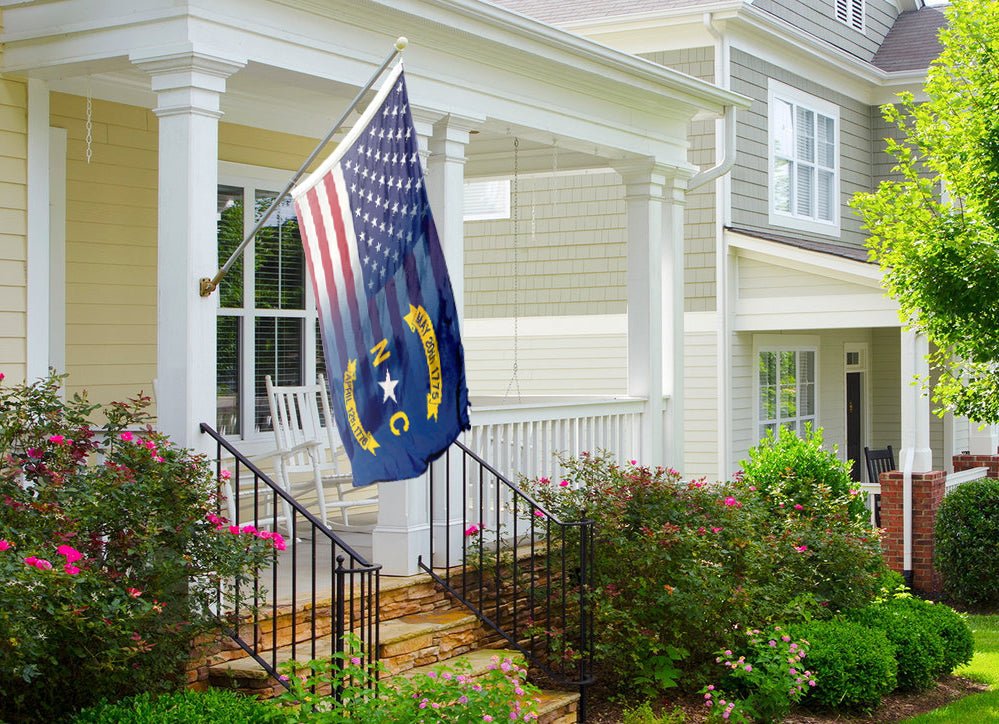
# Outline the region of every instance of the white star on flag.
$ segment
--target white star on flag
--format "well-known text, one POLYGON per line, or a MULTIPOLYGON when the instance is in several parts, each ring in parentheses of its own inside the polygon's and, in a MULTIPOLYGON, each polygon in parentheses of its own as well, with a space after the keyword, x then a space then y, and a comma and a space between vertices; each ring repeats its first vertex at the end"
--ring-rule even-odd
POLYGON ((377 384, 382 387, 384 394, 383 399, 383 403, 388 401, 390 399, 395 402, 398 402, 395 395, 395 388, 399 382, 398 380, 392 380, 389 371, 386 370, 385 380, 377 384))

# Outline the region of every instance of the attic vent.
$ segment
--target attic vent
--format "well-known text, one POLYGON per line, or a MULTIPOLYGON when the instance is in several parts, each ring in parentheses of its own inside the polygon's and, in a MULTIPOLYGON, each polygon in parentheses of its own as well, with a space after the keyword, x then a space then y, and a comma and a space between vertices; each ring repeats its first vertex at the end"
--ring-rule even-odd
POLYGON ((864 32, 865 23, 864 0, 834 0, 836 18, 859 32, 864 32))

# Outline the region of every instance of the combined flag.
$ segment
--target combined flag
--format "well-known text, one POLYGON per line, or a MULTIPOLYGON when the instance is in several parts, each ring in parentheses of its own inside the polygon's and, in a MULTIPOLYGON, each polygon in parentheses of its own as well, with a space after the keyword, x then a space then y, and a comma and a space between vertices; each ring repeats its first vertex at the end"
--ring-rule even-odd
POLYGON ((355 486, 416 477, 469 426, 468 398, 458 320, 447 269, 428 201, 401 63, 393 69, 370 106, 331 155, 308 179, 292 191, 307 261, 314 286, 334 415, 352 467, 355 486))

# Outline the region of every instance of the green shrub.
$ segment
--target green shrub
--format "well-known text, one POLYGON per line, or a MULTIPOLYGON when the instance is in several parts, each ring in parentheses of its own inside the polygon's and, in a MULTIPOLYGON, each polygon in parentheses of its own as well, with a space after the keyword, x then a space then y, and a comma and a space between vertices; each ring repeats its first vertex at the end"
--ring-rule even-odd
POLYGON ((730 649, 718 652, 716 661, 728 670, 721 680, 720 686, 708 685, 701 690, 712 717, 716 719, 740 721, 746 718, 756 722, 782 722, 794 703, 799 702, 818 682, 807 661, 810 644, 806 639, 793 637, 780 625, 763 631, 752 629, 747 632, 748 638, 746 646, 734 652, 730 649))
POLYGON ((181 687, 194 636, 219 626, 212 612, 219 582, 240 577, 271 558, 280 539, 265 540, 243 530, 224 529, 214 513, 217 483, 206 460, 171 445, 165 437, 146 427, 148 398, 113 404, 102 411, 81 397, 61 400, 58 377, 27 386, 0 387, 0 582, 0 721, 50 721, 95 702, 148 691, 158 693, 181 687), (39 683, 59 696, 38 696, 39 683), (98 414, 107 421, 98 429, 90 421, 98 414))
POLYGON ((915 612, 922 616, 930 628, 941 638, 943 645, 943 657, 940 668, 934 673, 937 677, 951 673, 956 667, 969 663, 974 655, 974 634, 964 617, 945 604, 930 602, 911 597, 906 604, 915 612))
POLYGON ((234 722, 255 724, 284 721, 287 717, 272 704, 224 690, 209 690, 204 692, 183 691, 156 696, 146 693, 124 699, 115 703, 104 703, 81 711, 72 721, 76 724, 230 724, 234 722))
MULTIPOLYGON (((521 483, 531 496, 563 520, 594 519, 595 542, 590 581, 596 638, 595 655, 601 678, 620 690, 633 690, 648 698, 684 677, 683 686, 694 690, 706 682, 713 667, 714 652, 744 645, 743 623, 762 628, 777 622, 829 616, 839 610, 866 605, 876 596, 884 566, 878 541, 865 517, 852 514, 856 496, 836 495, 825 484, 796 501, 781 507, 770 494, 745 480, 712 484, 702 480, 685 482, 676 470, 617 464, 605 455, 585 455, 563 462, 566 480, 557 483, 545 478, 521 483)), ((785 467, 792 466, 800 459, 792 456, 785 467)))
POLYGON ((895 689, 897 667, 894 648, 883 631, 841 619, 814 621, 792 627, 793 636, 809 640, 808 666, 816 672, 817 686, 809 691, 804 704, 820 708, 843 710, 871 710, 877 707, 883 696, 895 689))
POLYGON ((851 462, 838 459, 835 446, 832 450, 823 449, 822 429, 814 430, 806 423, 804 437, 785 431, 776 436, 770 429, 757 446, 749 450, 749 459, 742 461, 742 481, 757 488, 761 496, 777 510, 792 508, 797 504, 809 509, 826 500, 840 500, 845 503, 850 513, 860 519, 867 519, 869 515, 864 506, 863 498, 856 489, 858 485, 850 478, 851 462))
POLYGON ((983 479, 968 482, 958 487, 944 498, 937 515, 935 531, 935 566, 942 576, 944 592, 954 600, 967 605, 999 605, 999 529, 999 480, 983 479))
POLYGON ((848 613, 849 618, 863 625, 882 630, 895 648, 897 667, 897 685, 899 689, 917 691, 926 689, 932 686, 936 678, 946 667, 947 660, 943 640, 935 623, 930 620, 922 601, 909 597, 896 598, 848 613))

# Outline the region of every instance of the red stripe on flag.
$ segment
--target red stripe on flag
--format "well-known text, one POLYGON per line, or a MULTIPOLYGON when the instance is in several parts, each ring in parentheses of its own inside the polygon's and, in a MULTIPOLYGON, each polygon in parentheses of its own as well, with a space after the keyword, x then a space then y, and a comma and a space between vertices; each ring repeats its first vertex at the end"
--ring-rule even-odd
POLYGON ((322 179, 326 189, 336 238, 348 307, 350 311, 355 342, 359 357, 366 348, 360 321, 359 301, 356 297, 356 284, 348 247, 348 240, 341 213, 339 194, 331 172, 322 179))
MULTIPOLYGON (((348 352, 343 328, 337 291, 333 271, 329 240, 326 234, 322 211, 320 207, 316 191, 313 187, 306 194, 310 213, 312 217, 316 235, 315 241, 320 253, 321 266, 314 270, 315 274, 323 274, 329 296, 330 317, 335 337, 340 366, 341 370, 346 369, 348 352)), ((324 329, 324 334, 329 331, 324 329)))

